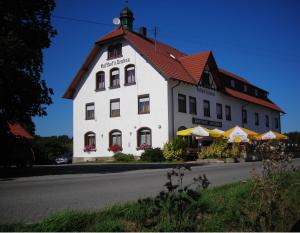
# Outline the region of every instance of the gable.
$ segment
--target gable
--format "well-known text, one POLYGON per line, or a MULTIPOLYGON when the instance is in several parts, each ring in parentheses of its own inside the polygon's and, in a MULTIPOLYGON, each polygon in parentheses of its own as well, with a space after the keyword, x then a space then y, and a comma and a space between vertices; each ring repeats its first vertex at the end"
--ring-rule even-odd
POLYGON ((199 82, 199 86, 201 86, 201 87, 213 90, 217 90, 217 87, 212 74, 208 65, 206 65, 203 72, 202 76, 199 82))

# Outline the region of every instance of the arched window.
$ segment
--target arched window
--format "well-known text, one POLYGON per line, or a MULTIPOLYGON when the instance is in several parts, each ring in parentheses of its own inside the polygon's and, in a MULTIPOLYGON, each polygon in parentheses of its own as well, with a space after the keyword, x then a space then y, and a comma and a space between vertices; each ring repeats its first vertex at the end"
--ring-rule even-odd
POLYGON ((84 136, 84 143, 85 149, 89 148, 90 149, 95 149, 96 147, 96 134, 93 132, 87 132, 84 136))
POLYGON ((110 146, 114 144, 118 144, 116 145, 122 146, 122 134, 120 130, 115 129, 115 130, 110 131, 109 136, 109 146, 110 146))
POLYGON ((139 147, 144 144, 145 146, 145 144, 151 146, 152 146, 152 138, 151 129, 146 127, 142 127, 144 128, 140 128, 137 132, 137 147, 139 147))
POLYGON ((129 66, 128 64, 125 68, 125 85, 135 84, 135 66, 131 64, 129 66))
POLYGON ((113 68, 115 69, 111 69, 110 74, 110 88, 115 88, 120 87, 119 76, 119 69, 117 68, 113 68))
POLYGON ((184 126, 180 126, 177 131, 185 130, 187 128, 184 126))
POLYGON ((96 90, 101 90, 105 89, 105 73, 102 71, 100 71, 96 73, 96 90))

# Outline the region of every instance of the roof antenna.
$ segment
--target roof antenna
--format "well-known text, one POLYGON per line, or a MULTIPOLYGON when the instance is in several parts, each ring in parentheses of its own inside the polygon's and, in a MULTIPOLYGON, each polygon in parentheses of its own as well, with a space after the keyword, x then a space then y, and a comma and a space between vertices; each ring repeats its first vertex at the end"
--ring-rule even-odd
POLYGON ((154 26, 154 35, 155 49, 155 53, 157 49, 157 41, 156 43, 157 40, 156 39, 158 31, 157 33, 157 28, 158 27, 154 26))

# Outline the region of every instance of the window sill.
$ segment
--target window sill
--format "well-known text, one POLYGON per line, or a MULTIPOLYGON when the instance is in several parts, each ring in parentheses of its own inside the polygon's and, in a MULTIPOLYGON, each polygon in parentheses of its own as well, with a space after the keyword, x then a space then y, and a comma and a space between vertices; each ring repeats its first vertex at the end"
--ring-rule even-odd
POLYGON ((136 82, 132 82, 134 83, 125 83, 124 86, 129 86, 136 85, 136 82))
POLYGON ((98 88, 100 89, 95 89, 96 92, 103 91, 107 89, 105 88, 98 88))
POLYGON ((153 149, 151 145, 150 147, 146 148, 136 147, 136 149, 137 151, 142 150, 153 149))
POLYGON ((123 57, 123 55, 120 55, 118 56, 107 58, 107 61, 119 58, 123 57))
POLYGON ((110 118, 120 117, 120 115, 112 116, 110 114, 110 118))
POLYGON ((96 152, 97 151, 96 147, 95 149, 87 150, 83 149, 84 152, 88 153, 92 152, 96 152))
POLYGON ((110 89, 115 89, 120 88, 120 85, 116 86, 112 86, 108 88, 110 89))
POLYGON ((95 120, 95 118, 85 118, 85 120, 95 120))
POLYGON ((138 112, 138 115, 150 114, 150 112, 138 112))
POLYGON ((186 112, 181 111, 177 111, 180 113, 188 113, 185 111, 186 112))

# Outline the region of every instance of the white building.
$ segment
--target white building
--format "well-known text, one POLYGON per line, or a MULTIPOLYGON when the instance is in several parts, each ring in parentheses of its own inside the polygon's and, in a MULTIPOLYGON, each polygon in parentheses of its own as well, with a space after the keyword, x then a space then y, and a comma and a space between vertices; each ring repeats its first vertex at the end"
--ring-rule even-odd
POLYGON ((218 128, 226 130, 236 125, 240 125, 257 132, 264 132, 270 130, 280 131, 280 114, 284 112, 268 98, 268 92, 250 83, 246 80, 236 75, 220 69, 217 65, 211 51, 206 51, 191 55, 184 54, 176 49, 147 37, 145 28, 141 28, 139 33, 132 31, 133 14, 126 6, 122 11, 120 16, 121 26, 97 40, 91 52, 66 91, 63 98, 73 99, 73 126, 74 148, 74 162, 83 161, 112 156, 113 153, 108 150, 112 144, 118 144, 122 146, 123 152, 138 155, 142 152, 139 148, 141 144, 150 144, 153 148, 162 147, 164 143, 173 138, 177 130, 194 126, 199 124, 209 128, 218 128))

